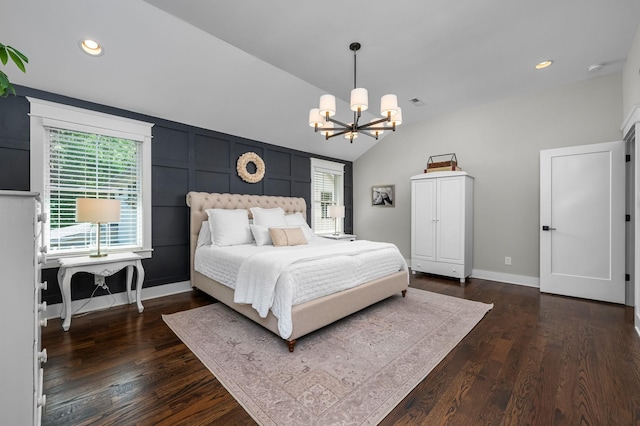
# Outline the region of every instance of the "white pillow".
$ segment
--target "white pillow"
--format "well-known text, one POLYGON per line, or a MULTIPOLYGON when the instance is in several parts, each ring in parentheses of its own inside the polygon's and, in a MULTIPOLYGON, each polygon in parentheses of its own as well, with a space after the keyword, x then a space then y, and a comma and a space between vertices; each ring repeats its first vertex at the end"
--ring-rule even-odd
POLYGON ((285 220, 285 213, 283 209, 279 207, 277 208, 266 209, 264 208, 254 207, 250 209, 252 213, 254 224, 257 225, 269 227, 273 227, 286 226, 287 224, 285 220))
POLYGON ((309 226, 304 218, 300 212, 284 216, 287 226, 293 226, 301 228, 308 242, 315 237, 315 234, 309 226))
POLYGON ((212 244, 211 231, 208 221, 203 221, 201 225, 201 228, 199 232, 196 249, 204 245, 208 245, 212 244))
POLYGON ((268 227, 252 224, 251 223, 250 228, 257 246, 272 245, 272 241, 268 227))
POLYGON ((249 222, 248 213, 246 209, 207 209, 206 212, 209 218, 210 225, 213 243, 217 246, 227 246, 245 244, 249 244, 253 242, 253 237, 250 229, 249 222))

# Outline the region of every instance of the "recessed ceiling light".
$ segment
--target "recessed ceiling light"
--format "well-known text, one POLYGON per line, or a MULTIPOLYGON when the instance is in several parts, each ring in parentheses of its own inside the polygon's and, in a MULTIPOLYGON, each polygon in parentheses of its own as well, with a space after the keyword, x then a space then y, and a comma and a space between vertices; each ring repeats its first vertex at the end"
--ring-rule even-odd
POLYGON ((553 64, 553 60, 544 60, 546 61, 539 62, 539 63, 535 65, 535 69, 540 70, 540 69, 544 69, 552 65, 553 64))
POLYGON ((86 53, 92 56, 101 56, 104 52, 103 47, 96 41, 92 39, 86 39, 80 40, 79 44, 82 50, 86 53))

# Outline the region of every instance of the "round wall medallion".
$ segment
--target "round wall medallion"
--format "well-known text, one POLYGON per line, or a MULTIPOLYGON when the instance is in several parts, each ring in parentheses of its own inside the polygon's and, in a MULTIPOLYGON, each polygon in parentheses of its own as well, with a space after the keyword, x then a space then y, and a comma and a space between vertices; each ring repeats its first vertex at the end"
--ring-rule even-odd
POLYGON ((237 161, 237 172, 240 177, 246 182, 251 183, 256 183, 260 182, 263 178, 265 173, 265 164, 260 156, 253 152, 247 152, 239 157, 237 161), (250 173, 247 169, 247 164, 252 163, 255 165, 256 169, 255 173, 250 173))

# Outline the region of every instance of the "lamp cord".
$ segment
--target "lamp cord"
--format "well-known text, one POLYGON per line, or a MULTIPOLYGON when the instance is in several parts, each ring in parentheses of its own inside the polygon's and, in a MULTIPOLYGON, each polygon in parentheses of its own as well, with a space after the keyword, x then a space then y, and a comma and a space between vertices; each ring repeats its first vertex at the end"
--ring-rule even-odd
POLYGON ((98 312, 110 309, 112 307, 115 305, 115 296, 111 292, 108 286, 104 283, 103 285, 96 285, 88 300, 84 303, 78 308, 76 309, 75 313, 72 313, 72 318, 76 318, 84 316, 90 313, 98 312), (78 313, 80 311, 92 300, 98 288, 102 288, 107 290, 109 296, 111 296, 111 302, 109 306, 100 309, 78 313))

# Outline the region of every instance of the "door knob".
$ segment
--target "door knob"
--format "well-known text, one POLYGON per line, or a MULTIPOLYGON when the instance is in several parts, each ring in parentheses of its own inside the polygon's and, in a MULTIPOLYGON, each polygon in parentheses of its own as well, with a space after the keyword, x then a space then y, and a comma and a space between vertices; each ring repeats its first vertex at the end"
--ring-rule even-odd
POLYGON ((545 231, 549 231, 556 230, 556 228, 550 227, 546 225, 544 225, 543 227, 542 225, 542 230, 545 231))

